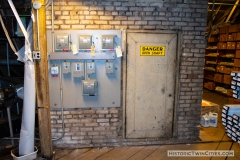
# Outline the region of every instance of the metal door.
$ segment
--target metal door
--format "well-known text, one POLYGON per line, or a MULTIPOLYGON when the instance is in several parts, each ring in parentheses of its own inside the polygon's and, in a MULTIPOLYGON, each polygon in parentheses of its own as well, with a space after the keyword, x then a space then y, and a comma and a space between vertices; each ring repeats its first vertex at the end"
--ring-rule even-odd
POLYGON ((127 59, 127 67, 126 112, 126 138, 167 138, 172 137, 174 100, 174 94, 176 74, 177 40, 177 34, 134 33, 127 33, 127 42, 128 46, 127 59), (140 46, 165 46, 165 56, 140 56, 140 46))

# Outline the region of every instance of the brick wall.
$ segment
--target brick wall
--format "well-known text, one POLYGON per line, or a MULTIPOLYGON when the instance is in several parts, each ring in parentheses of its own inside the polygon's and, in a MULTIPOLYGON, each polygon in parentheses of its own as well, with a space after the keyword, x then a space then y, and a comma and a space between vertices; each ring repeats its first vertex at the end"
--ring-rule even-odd
MULTIPOLYGON (((176 129, 175 136, 171 141, 191 141, 198 140, 199 134, 199 130, 198 126, 200 120, 203 78, 204 55, 205 49, 205 37, 207 10, 207 6, 208 0, 155 0, 148 1, 136 0, 107 0, 103 1, 85 0, 59 0, 54 3, 54 29, 73 29, 77 30, 104 29, 135 29, 158 30, 162 29, 171 30, 178 30, 182 33, 180 38, 181 42, 179 87, 178 94, 179 92, 176 118, 176 129)), ((125 126, 122 123, 122 108, 114 109, 109 109, 102 108, 98 109, 77 109, 73 111, 64 111, 65 118, 66 133, 62 141, 55 142, 55 145, 62 146, 84 146, 111 144, 130 144, 136 141, 142 144, 146 144, 145 140, 132 141, 124 139, 122 135, 122 128, 125 126)), ((52 119, 52 123, 53 137, 61 135, 61 120, 60 111, 51 111, 52 119)), ((47 29, 51 29, 51 6, 47 10, 47 29)), ((162 141, 156 140, 151 143, 163 143, 162 141)))

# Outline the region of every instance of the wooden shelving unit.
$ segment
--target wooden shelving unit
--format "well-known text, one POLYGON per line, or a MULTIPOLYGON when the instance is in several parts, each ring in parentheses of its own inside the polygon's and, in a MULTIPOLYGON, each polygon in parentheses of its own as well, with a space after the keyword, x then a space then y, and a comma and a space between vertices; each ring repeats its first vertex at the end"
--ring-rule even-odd
POLYGON ((239 71, 240 69, 240 24, 235 24, 233 25, 225 26, 218 29, 218 33, 211 34, 209 38, 208 39, 208 45, 206 49, 205 55, 204 78, 204 88, 230 97, 232 96, 231 85, 230 87, 231 81, 231 77, 230 75, 231 71, 239 71))

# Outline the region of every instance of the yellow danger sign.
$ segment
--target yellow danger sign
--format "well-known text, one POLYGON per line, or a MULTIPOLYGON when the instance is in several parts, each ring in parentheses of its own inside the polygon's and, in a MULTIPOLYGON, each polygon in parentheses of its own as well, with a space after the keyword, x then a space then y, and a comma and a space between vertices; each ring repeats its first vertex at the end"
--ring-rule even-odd
POLYGON ((140 46, 140 56, 165 56, 165 46, 140 46))

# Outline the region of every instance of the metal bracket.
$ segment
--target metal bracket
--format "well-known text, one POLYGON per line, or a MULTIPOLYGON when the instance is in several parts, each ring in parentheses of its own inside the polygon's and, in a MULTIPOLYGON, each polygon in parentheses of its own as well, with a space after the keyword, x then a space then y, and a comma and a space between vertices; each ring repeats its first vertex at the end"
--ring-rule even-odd
POLYGON ((40 56, 40 51, 33 51, 33 59, 37 59, 40 60, 41 59, 40 56))

